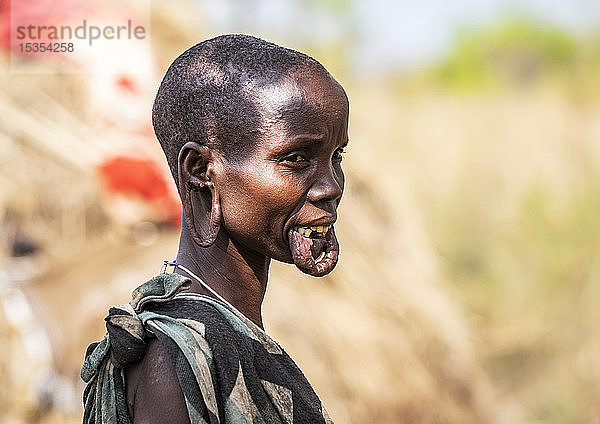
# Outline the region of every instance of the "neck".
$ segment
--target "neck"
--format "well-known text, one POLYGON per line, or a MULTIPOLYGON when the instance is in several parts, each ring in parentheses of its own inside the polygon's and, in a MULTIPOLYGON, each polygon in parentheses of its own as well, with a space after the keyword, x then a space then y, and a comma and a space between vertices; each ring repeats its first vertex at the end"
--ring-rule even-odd
MULTIPOLYGON (((248 318, 261 328, 263 328, 262 316, 262 304, 266 290, 270 258, 244 249, 229 238, 224 232, 220 231, 214 244, 206 248, 199 247, 184 229, 181 234, 179 249, 176 260, 178 264, 183 265, 200 278, 215 291, 248 318)), ((209 291, 203 288, 201 284, 182 270, 175 267, 176 272, 193 280, 189 291, 214 297, 209 291)))

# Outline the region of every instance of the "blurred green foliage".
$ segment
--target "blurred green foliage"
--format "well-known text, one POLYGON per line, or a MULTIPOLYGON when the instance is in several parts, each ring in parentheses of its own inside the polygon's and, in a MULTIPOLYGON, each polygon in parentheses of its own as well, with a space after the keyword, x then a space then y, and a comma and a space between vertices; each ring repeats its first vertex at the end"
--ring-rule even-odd
POLYGON ((540 83, 560 84, 581 91, 577 86, 584 85, 583 89, 587 91, 593 85, 600 68, 600 49, 597 36, 586 39, 579 39, 565 31, 546 23, 538 22, 526 17, 512 17, 501 19, 487 28, 463 28, 457 31, 456 42, 445 58, 424 72, 425 81, 451 90, 472 91, 511 87, 522 88, 540 83))
POLYGON ((321 9, 331 12, 338 13, 345 13, 349 12, 352 6, 352 0, 303 0, 304 3, 309 7, 321 9))

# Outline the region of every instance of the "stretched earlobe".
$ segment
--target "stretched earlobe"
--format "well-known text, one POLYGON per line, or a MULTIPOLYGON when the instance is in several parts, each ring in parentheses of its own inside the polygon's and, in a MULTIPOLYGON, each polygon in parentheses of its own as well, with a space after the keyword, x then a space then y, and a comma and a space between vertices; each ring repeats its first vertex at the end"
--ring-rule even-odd
POLYGON ((201 187, 200 186, 198 183, 194 183, 190 181, 188 181, 187 186, 188 190, 196 192, 200 191, 201 187))
POLYGON ((209 219, 209 224, 207 233, 202 237, 199 232, 196 225, 193 206, 192 192, 199 191, 199 188, 186 190, 186 198, 184 208, 188 213, 184 214, 189 231, 195 243, 202 247, 208 247, 215 243, 221 224, 221 214, 220 201, 218 193, 214 186, 211 182, 207 182, 205 186, 210 189, 211 197, 211 207, 209 219))
POLYGON ((183 218, 190 235, 196 244, 201 247, 209 247, 215 242, 221 226, 221 208, 219 194, 208 174, 201 170, 206 168, 211 154, 207 147, 189 141, 180 151, 178 172, 179 188, 184 212, 183 218), (194 205, 201 210, 194 210, 194 205), (201 215, 204 219, 196 220, 201 215), (197 167, 200 162, 200 168, 197 167))

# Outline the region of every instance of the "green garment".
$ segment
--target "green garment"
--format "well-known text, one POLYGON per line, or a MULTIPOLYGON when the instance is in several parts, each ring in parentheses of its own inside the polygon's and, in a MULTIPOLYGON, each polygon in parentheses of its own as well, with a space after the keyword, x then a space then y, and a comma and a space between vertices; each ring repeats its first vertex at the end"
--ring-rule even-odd
POLYGON ((301 371, 283 349, 260 328, 230 306, 207 296, 191 293, 179 293, 190 286, 191 280, 177 274, 160 274, 137 288, 128 304, 111 308, 106 319, 108 334, 100 341, 89 345, 81 372, 82 379, 87 383, 84 394, 84 424, 124 424, 132 422, 127 409, 125 374, 123 369, 143 357, 147 339, 154 336, 165 346, 173 362, 184 397, 191 423, 287 423, 332 423, 326 410, 301 371))

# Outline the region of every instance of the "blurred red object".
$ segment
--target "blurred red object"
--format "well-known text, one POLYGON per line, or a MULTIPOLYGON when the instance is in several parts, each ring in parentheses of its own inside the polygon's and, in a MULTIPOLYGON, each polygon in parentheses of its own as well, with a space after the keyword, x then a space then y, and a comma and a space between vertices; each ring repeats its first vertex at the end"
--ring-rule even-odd
POLYGON ((164 222, 179 226, 181 222, 181 206, 179 200, 175 198, 173 191, 169 189, 169 185, 164 174, 159 168, 156 163, 151 160, 140 159, 123 156, 119 156, 105 160, 98 168, 101 180, 109 194, 125 196, 142 200, 154 209, 158 216, 164 217, 164 222))
POLYGON ((38 0, 20 1, 0 0, 0 46, 4 49, 9 50, 10 44, 11 14, 13 23, 17 22, 22 25, 34 24, 39 25, 46 23, 52 25, 59 25, 68 23, 73 18, 78 18, 81 16, 94 16, 98 12, 80 0, 64 0, 42 1, 38 0))
POLYGON ((0 0, 0 47, 7 50, 9 49, 10 41, 10 0, 0 0))

